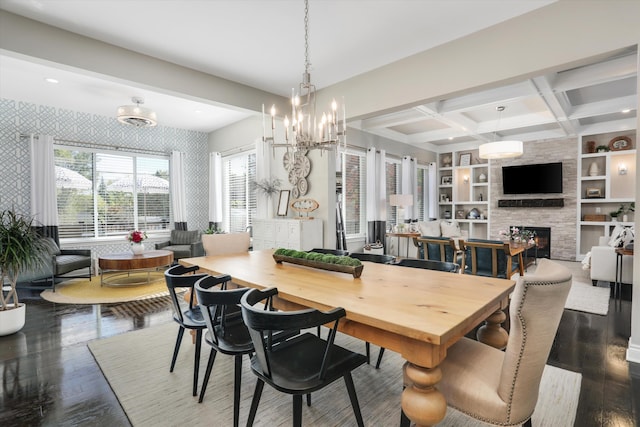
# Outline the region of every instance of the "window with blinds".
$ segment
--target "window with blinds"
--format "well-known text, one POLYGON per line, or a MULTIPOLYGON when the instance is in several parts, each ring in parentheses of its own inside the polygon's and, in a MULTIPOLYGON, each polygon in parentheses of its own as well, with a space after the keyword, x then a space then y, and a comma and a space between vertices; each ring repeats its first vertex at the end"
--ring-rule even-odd
POLYGON ((396 194, 400 194, 400 185, 401 173, 400 175, 401 166, 400 161, 387 158, 385 168, 385 175, 386 177, 385 182, 386 196, 387 224, 396 224, 397 212, 396 206, 390 206, 390 195, 396 194))
POLYGON ((125 234, 134 229, 138 229, 150 232, 169 228, 170 221, 169 164, 168 158, 96 152, 90 150, 64 149, 55 149, 56 181, 60 238, 100 237, 125 234))
POLYGON ((234 156, 230 156, 223 159, 223 167, 224 171, 223 182, 224 193, 223 198, 223 203, 225 212, 224 229, 228 232, 244 232, 248 226, 256 216, 257 206, 256 192, 251 190, 251 183, 256 180, 256 158, 255 151, 234 156))
POLYGON ((366 158, 364 153, 346 153, 343 155, 342 184, 342 208, 344 223, 346 237, 364 235, 366 227, 366 158))

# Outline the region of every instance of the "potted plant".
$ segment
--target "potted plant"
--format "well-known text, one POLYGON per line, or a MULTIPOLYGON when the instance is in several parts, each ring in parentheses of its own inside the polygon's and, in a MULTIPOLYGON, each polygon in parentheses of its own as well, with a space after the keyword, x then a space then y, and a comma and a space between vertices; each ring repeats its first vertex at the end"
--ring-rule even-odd
POLYGON ((7 335, 17 332, 24 326, 26 309, 25 304, 19 302, 16 286, 20 272, 41 267, 46 262, 44 255, 47 251, 44 243, 32 225, 33 219, 29 217, 25 217, 16 213, 12 210, 0 211, 0 269, 2 280, 2 290, 0 294, 0 336, 7 335))
POLYGON ((613 222, 616 222, 617 220, 617 218, 620 214, 621 213, 621 209, 619 208, 618 210, 610 212, 609 214, 611 217, 613 222))
POLYGON ((601 152, 607 152, 609 151, 609 147, 606 145, 600 145, 596 147, 596 151, 600 153, 601 152))

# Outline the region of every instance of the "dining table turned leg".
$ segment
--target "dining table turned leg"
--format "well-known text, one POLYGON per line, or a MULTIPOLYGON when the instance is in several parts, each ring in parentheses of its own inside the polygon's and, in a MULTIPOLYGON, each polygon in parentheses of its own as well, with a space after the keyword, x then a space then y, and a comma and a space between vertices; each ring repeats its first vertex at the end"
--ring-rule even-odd
POLYGON ((440 391, 436 388, 436 384, 442 379, 442 373, 439 367, 429 368, 421 367, 406 361, 403 367, 406 386, 402 394, 401 402, 404 413, 416 426, 432 426, 437 424, 445 417, 447 408, 446 400, 440 391))
POLYGON ((506 347, 508 340, 508 332, 502 327, 502 323, 506 320, 506 315, 503 310, 497 310, 485 320, 485 324, 479 328, 476 334, 477 340, 493 347, 501 350, 506 347))

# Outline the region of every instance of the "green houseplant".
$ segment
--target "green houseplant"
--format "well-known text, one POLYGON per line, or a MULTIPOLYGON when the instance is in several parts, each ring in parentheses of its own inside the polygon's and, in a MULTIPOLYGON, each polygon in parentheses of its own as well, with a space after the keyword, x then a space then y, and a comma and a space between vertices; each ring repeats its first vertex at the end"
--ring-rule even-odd
POLYGON ((24 325, 26 308, 24 304, 19 303, 16 287, 20 272, 42 266, 45 262, 44 256, 46 248, 44 243, 33 227, 33 219, 16 213, 12 210, 5 210, 0 213, 0 272, 2 279, 3 287, 0 293, 0 314, 1 319, 0 335, 6 335, 19 331, 24 325))

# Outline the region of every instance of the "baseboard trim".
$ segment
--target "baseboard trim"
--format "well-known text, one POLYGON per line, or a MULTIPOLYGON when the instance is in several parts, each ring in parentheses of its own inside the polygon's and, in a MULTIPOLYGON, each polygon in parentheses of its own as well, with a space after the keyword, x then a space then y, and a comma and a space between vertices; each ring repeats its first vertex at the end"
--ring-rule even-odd
POLYGON ((626 359, 627 361, 636 363, 640 363, 640 345, 632 344, 631 343, 631 337, 629 341, 629 346, 627 350, 626 359))

